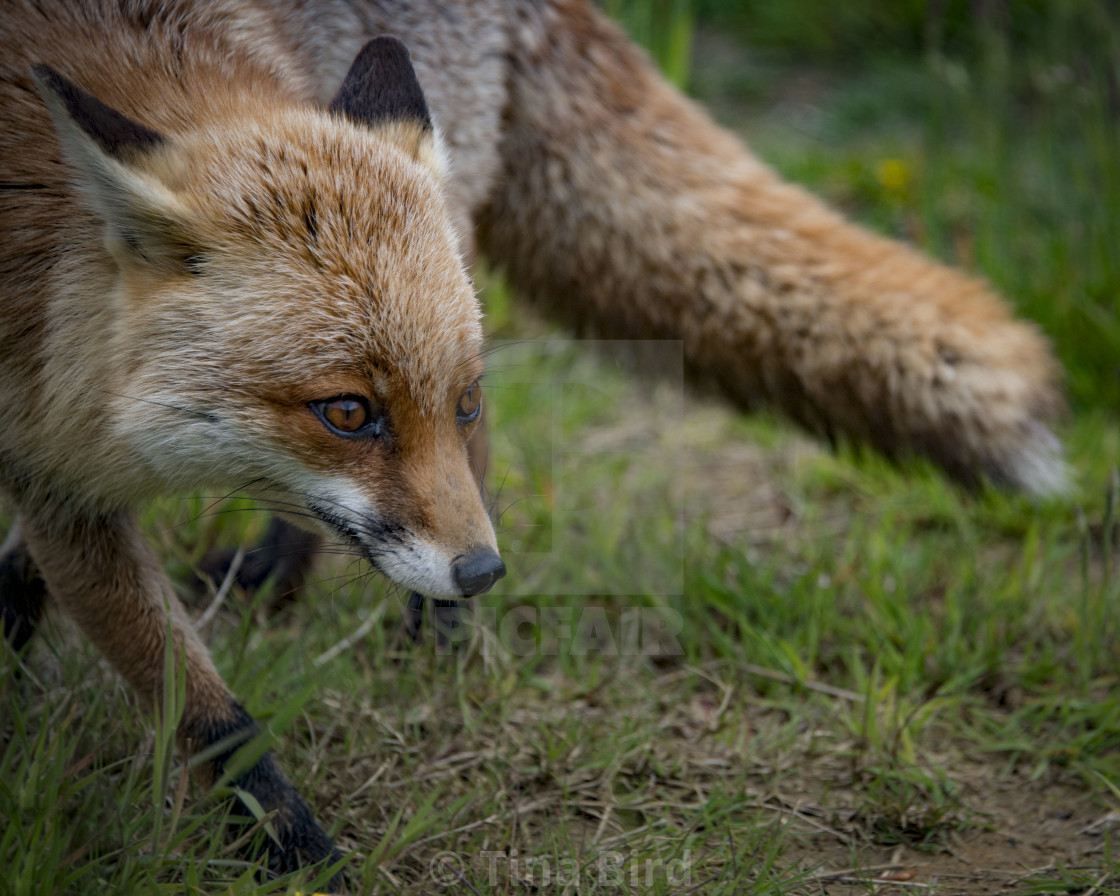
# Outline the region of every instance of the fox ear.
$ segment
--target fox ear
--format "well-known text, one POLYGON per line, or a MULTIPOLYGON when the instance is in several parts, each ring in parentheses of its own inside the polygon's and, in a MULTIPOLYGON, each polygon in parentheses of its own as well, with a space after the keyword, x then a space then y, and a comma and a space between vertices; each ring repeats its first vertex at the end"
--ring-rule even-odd
POLYGON ((370 126, 377 126, 395 122, 414 124, 430 134, 432 125, 429 109, 412 64, 408 50, 402 42, 393 37, 378 37, 368 42, 357 55, 337 94, 330 104, 330 110, 344 115, 355 123, 370 126))
POLYGON ((81 89, 51 68, 42 64, 31 67, 34 81, 52 115, 58 137, 69 162, 78 170, 93 207, 108 227, 108 248, 119 260, 136 262, 170 272, 191 270, 200 250, 190 237, 186 213, 174 196, 153 177, 144 174, 138 164, 152 151, 167 143, 161 134, 134 121, 81 89))

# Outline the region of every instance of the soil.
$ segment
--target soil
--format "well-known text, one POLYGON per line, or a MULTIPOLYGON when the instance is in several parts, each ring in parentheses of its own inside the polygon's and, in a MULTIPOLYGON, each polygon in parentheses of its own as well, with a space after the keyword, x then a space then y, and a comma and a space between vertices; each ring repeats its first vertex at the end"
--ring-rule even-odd
POLYGON ((822 893, 837 894, 915 890, 932 894, 975 894, 1084 892, 1108 886, 1108 879, 1099 871, 1111 835, 1120 825, 1120 816, 1087 798, 1084 788, 1074 782, 1030 781, 1014 775, 993 780, 977 779, 967 804, 984 822, 971 832, 954 832, 945 843, 924 847, 856 843, 852 835, 841 837, 820 831, 803 836, 783 854, 783 862, 810 868, 809 878, 822 893), (860 867, 853 867, 852 856, 859 856, 860 867))

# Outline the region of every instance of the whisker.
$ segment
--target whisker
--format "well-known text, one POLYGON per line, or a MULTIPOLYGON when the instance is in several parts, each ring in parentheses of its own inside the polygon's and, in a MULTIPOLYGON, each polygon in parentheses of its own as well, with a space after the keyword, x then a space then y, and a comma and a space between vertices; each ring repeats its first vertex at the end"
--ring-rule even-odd
POLYGON ((511 501, 503 510, 499 512, 498 516, 499 520, 504 514, 508 512, 519 503, 529 500, 543 498, 546 496, 542 493, 535 494, 523 495, 511 501))
POLYGON ((366 585, 373 581, 373 577, 378 574, 375 570, 353 575, 328 577, 319 581, 319 585, 328 582, 333 582, 341 579, 342 581, 328 593, 328 597, 332 598, 338 594, 344 589, 355 583, 360 583, 363 579, 367 580, 366 585))
POLYGON ((336 507, 346 512, 345 516, 314 508, 310 510, 301 504, 265 496, 254 496, 259 507, 216 507, 220 502, 227 499, 229 495, 219 497, 203 496, 215 502, 201 512, 196 519, 209 515, 215 516, 224 513, 268 510, 285 515, 303 518, 319 523, 326 522, 342 540, 336 547, 347 549, 347 539, 357 542, 349 552, 354 556, 370 560, 366 552, 369 546, 363 541, 363 537, 369 541, 384 545, 404 546, 414 534, 407 527, 396 524, 391 525, 351 517, 352 510, 334 499, 315 497, 313 503, 336 507))
POLYGON ((498 521, 502 518, 500 512, 495 516, 494 511, 498 500, 507 483, 508 477, 512 468, 512 464, 509 464, 502 478, 502 480, 491 500, 487 509, 490 516, 498 521))
POLYGON ((202 500, 209 500, 213 502, 199 514, 199 518, 209 510, 223 501, 229 500, 239 492, 244 491, 262 480, 258 477, 240 486, 236 487, 225 495, 220 497, 212 496, 200 496, 202 500))
POLYGON ((488 343, 478 355, 479 359, 488 357, 500 351, 519 346, 531 344, 541 340, 533 339, 517 339, 513 340, 502 340, 499 344, 488 343))
POLYGON ((216 422, 221 419, 212 414, 163 402, 138 397, 103 389, 99 389, 99 391, 112 396, 122 398, 130 401, 134 401, 162 407, 202 418, 210 422, 216 422))

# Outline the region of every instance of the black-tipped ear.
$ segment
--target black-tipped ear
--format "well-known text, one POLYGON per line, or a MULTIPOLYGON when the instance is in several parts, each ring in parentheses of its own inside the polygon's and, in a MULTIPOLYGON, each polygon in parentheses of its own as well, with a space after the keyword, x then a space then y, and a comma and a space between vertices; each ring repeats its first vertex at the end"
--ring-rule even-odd
POLYGON ((53 95, 66 112, 69 118, 105 152, 118 159, 151 150, 165 141, 162 135, 129 118, 78 87, 49 66, 36 63, 31 70, 42 91, 53 95))
POLYGON ((379 37, 368 42, 358 54, 337 94, 330 104, 329 109, 344 115, 357 124, 376 125, 391 121, 411 121, 431 130, 432 124, 429 109, 410 59, 409 53, 403 42, 391 37, 379 37))
POLYGON ((52 116, 61 147, 93 209, 105 224, 107 249, 122 263, 139 264, 170 274, 196 273, 202 252, 193 235, 192 216, 177 197, 152 173, 143 171, 146 153, 166 142, 160 134, 132 120, 84 91, 45 65, 33 66, 32 75, 52 116))

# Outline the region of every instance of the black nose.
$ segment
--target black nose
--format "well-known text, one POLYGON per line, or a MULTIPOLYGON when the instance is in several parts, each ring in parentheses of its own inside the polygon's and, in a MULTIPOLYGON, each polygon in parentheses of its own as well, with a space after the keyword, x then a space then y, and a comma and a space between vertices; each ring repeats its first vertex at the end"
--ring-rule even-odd
POLYGON ((474 596, 488 591, 494 583, 505 575, 506 569, 498 554, 490 548, 479 548, 455 560, 453 566, 453 578, 463 596, 474 596))

